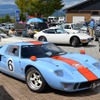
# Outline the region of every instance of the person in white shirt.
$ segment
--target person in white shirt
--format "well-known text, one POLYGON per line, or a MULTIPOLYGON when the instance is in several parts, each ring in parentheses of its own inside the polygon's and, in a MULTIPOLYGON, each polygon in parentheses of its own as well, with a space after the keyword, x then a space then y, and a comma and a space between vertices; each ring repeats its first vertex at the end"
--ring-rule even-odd
POLYGON ((11 36, 16 34, 16 32, 14 28, 13 28, 9 30, 8 35, 11 36))
POLYGON ((32 38, 34 37, 34 32, 31 27, 29 28, 27 34, 28 32, 29 37, 33 37, 32 38))

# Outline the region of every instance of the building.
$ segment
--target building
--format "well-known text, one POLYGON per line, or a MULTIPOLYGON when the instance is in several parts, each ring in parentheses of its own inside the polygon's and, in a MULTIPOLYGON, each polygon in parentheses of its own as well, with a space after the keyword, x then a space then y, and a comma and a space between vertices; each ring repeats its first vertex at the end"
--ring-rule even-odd
POLYGON ((66 21, 69 22, 77 23, 82 22, 85 20, 88 21, 92 18, 96 19, 94 20, 96 21, 100 20, 100 0, 87 0, 83 2, 73 6, 66 9, 65 10, 67 15, 66 16, 66 21))

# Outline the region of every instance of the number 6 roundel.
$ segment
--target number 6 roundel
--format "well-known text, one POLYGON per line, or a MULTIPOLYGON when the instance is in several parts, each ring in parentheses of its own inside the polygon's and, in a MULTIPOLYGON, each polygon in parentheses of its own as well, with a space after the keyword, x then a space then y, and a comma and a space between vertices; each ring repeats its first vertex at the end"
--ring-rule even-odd
POLYGON ((9 59, 7 63, 8 67, 9 70, 12 71, 14 70, 14 67, 12 59, 9 59))

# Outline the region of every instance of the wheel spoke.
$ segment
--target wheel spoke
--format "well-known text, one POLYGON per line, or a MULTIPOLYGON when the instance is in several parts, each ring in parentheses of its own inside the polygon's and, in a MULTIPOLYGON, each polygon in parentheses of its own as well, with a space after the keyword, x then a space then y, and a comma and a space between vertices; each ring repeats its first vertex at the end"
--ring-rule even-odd
POLYGON ((30 77, 30 80, 33 81, 36 79, 34 77, 30 77))
POLYGON ((41 79, 40 81, 39 79, 38 82, 41 86, 42 82, 41 79))
POLYGON ((33 74, 33 77, 36 78, 37 78, 37 76, 34 72, 33 74))
POLYGON ((39 87, 40 86, 38 82, 39 81, 35 81, 35 84, 34 82, 35 87, 39 87))
POLYGON ((40 79, 40 75, 37 75, 36 78, 39 79, 40 79))

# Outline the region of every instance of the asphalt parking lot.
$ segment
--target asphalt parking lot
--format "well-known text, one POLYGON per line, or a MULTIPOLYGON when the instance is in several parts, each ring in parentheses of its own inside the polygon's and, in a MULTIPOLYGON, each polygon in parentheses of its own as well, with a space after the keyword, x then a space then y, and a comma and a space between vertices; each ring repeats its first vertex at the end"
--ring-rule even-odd
MULTIPOLYGON (((64 92, 52 89, 51 88, 49 89, 44 93, 35 93, 29 90, 25 83, 21 81, 6 75, 0 72, 0 100, 100 100, 100 87, 97 88, 93 90, 86 90, 72 93, 64 92)), ((99 47, 98 42, 92 41, 89 45, 85 47, 81 46, 76 48, 69 45, 56 45, 58 46, 65 50, 65 51, 70 52, 78 52, 83 49, 84 50, 86 51, 86 54, 90 55, 98 60, 100 59, 99 47)), ((28 41, 33 39, 19 38, 16 40, 12 38, 13 39, 3 39, 0 43, 0 45, 2 45, 6 44, 10 42, 21 41, 28 40, 28 41)))

